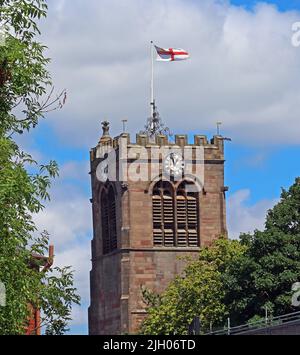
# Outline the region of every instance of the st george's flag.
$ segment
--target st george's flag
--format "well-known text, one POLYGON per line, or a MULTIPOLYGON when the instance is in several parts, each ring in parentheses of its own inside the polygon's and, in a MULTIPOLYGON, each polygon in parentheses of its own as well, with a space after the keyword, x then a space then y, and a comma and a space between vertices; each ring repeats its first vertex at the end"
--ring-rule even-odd
POLYGON ((157 61, 176 61, 185 60, 189 58, 190 57, 188 52, 182 49, 168 48, 168 49, 155 46, 155 48, 157 52, 157 61))

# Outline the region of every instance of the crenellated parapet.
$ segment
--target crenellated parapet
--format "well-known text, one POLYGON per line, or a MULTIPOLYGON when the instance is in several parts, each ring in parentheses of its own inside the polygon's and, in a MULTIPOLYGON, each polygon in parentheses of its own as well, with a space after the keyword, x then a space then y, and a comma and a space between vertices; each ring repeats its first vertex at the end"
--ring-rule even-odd
POLYGON ((157 134, 155 137, 155 141, 151 141, 148 135, 144 134, 136 134, 136 139, 132 142, 129 133, 123 133, 113 139, 106 133, 100 140, 97 146, 91 150, 91 161, 100 157, 103 157, 107 151, 113 149, 117 151, 125 145, 128 149, 132 148, 136 151, 140 148, 155 149, 163 147, 168 147, 168 149, 195 149, 196 147, 200 147, 204 149, 205 159, 214 160, 224 160, 224 139, 222 136, 216 135, 211 139, 209 140, 206 135, 195 135, 192 143, 188 140, 188 135, 184 134, 176 134, 172 140, 167 135, 157 134))

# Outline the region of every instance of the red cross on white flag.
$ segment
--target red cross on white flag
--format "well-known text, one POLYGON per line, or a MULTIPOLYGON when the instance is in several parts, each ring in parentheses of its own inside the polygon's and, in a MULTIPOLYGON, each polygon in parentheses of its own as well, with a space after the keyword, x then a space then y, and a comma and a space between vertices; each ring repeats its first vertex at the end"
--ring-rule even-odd
POLYGON ((169 49, 162 48, 155 46, 158 55, 157 57, 157 61, 176 61, 185 60, 189 58, 189 53, 186 51, 182 49, 168 48, 169 49))
MULTIPOLYGON (((168 62, 184 60, 188 59, 190 57, 188 52, 182 49, 176 48, 161 48, 155 45, 154 44, 152 40, 151 43, 151 99, 150 103, 151 109, 151 114, 150 119, 152 120, 152 124, 154 124, 154 120, 157 120, 156 115, 157 117, 157 112, 155 112, 155 106, 156 108, 154 97, 154 47, 157 53, 157 57, 156 60, 159 61, 164 61, 168 62)), ((151 135, 155 134, 152 131, 151 135)))

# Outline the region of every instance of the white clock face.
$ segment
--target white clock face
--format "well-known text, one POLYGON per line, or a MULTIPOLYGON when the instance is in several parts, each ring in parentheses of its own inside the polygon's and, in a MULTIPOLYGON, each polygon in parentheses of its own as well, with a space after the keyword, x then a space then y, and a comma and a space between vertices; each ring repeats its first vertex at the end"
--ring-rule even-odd
POLYGON ((97 166, 96 173, 97 179, 102 182, 106 182, 108 179, 108 175, 109 171, 108 167, 108 163, 107 159, 105 159, 97 166))
POLYGON ((184 164, 183 159, 181 155, 177 153, 170 153, 165 159, 163 165, 164 170, 168 175, 173 176, 182 176, 184 168, 184 164))

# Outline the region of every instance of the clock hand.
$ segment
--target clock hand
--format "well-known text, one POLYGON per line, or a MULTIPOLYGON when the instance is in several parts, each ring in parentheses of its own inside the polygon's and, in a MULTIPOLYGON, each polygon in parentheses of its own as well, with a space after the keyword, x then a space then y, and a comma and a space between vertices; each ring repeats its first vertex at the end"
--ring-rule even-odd
POLYGON ((175 163, 174 154, 172 154, 170 155, 173 165, 175 165, 175 163))

